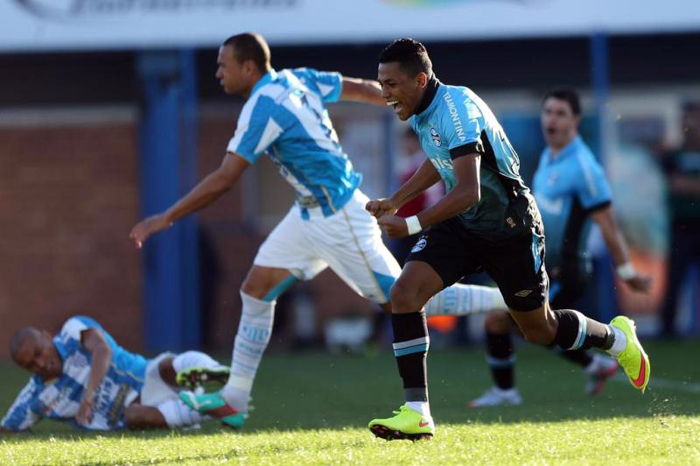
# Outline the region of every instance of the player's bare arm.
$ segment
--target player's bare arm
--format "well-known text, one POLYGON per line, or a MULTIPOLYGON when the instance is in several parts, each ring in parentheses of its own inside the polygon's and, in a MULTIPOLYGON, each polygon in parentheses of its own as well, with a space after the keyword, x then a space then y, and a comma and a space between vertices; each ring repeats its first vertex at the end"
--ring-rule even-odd
POLYGON ((378 82, 374 80, 369 80, 356 78, 342 77, 342 89, 340 97, 340 100, 345 101, 351 101, 372 104, 381 106, 385 106, 387 104, 381 95, 381 88, 378 82))
POLYGON ((91 355, 90 373, 87 386, 83 393, 76 420, 81 425, 86 425, 90 423, 92 419, 92 411, 96 390, 101 383, 108 371, 111 363, 112 351, 106 340, 100 331, 94 328, 90 328, 81 332, 81 340, 86 349, 91 355))
POLYGON ((393 194, 389 198, 373 200, 367 203, 366 208, 372 215, 378 218, 386 214, 393 215, 405 204, 427 189, 431 187, 440 180, 440 175, 430 161, 427 158, 416 171, 412 177, 408 180, 393 194))
POLYGON ((618 268, 618 274, 634 291, 647 292, 651 285, 651 277, 638 274, 632 267, 629 256, 629 250, 625 241, 616 225, 612 206, 608 205, 591 213, 591 218, 600 228, 605 242, 614 259, 615 263, 618 268))
POLYGON ((130 236, 135 242, 137 247, 141 247, 144 241, 153 234, 168 228, 176 221, 183 217, 212 203, 231 188, 249 165, 247 161, 237 154, 228 151, 219 168, 211 173, 198 184, 186 195, 164 212, 147 218, 136 225, 131 231, 130 236))
MULTIPOLYGON (((434 205, 416 215, 421 228, 425 229, 455 216, 466 210, 480 200, 480 154, 473 153, 457 158, 452 162, 456 180, 456 184, 450 192, 434 205)), ((410 233, 406 219, 390 215, 385 215, 378 219, 379 226, 391 237, 396 238, 405 237, 410 233)))

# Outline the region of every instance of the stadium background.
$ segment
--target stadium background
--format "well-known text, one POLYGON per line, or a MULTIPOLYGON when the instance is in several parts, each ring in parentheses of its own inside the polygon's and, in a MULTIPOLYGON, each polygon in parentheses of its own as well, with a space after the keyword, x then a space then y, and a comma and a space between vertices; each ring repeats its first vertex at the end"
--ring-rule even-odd
MULTIPOLYGON (((441 81, 470 86, 492 106, 521 157, 524 178, 529 182, 543 144, 537 118, 542 92, 555 85, 575 85, 583 92, 586 117, 581 131, 603 160, 613 186, 619 220, 634 249, 635 262, 655 276, 652 299, 631 296, 615 285, 608 258, 593 239, 597 260, 595 291, 586 307, 608 316, 619 306, 636 317, 643 332, 653 334, 664 287, 664 267, 667 245, 663 176, 653 160, 657 151, 681 142, 680 112, 683 102, 700 99, 700 63, 692 56, 700 47, 700 10, 693 0, 669 0, 661 11, 650 2, 619 1, 612 5, 596 0, 574 9, 566 0, 458 1, 207 1, 13 0, 0 5, 0 320, 0 354, 5 354, 10 335, 20 324, 55 328, 76 311, 94 316, 127 348, 149 351, 205 346, 228 351, 236 329, 239 307, 238 289, 262 239, 291 204, 293 195, 267 160, 255 166, 235 189, 214 205, 152 240, 139 252, 128 239, 129 229, 144 215, 166 207, 220 162, 242 102, 223 95, 214 77, 217 45, 230 34, 255 29, 270 39, 275 68, 309 66, 367 78, 375 77, 378 52, 391 39, 408 34, 426 43, 441 81)), ((403 128, 387 110, 341 103, 330 108, 342 143, 365 180, 362 187, 371 197, 389 193, 403 128)), ((281 340, 292 341, 295 333, 319 335, 329 318, 350 314, 372 315, 373 307, 360 299, 328 271, 283 302, 281 340)), ((683 333, 697 336, 697 269, 689 278, 678 324, 683 333)))

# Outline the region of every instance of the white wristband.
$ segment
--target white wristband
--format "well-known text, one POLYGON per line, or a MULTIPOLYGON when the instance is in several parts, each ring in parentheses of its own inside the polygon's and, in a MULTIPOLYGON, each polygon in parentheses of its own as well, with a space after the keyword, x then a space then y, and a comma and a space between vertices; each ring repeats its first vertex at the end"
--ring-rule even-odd
POLYGON ((618 277, 624 281, 626 281, 636 277, 637 273, 633 266, 629 261, 621 265, 617 266, 616 271, 618 277))
POLYGON ((413 216, 405 218, 409 235, 413 235, 419 233, 422 229, 422 227, 417 216, 413 214, 413 216))

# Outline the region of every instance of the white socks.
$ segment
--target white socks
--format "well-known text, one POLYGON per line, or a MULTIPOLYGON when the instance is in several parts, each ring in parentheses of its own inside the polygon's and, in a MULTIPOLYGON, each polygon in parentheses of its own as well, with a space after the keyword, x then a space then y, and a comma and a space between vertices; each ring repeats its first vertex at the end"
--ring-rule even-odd
POLYGON ((443 290, 426 303, 425 308, 426 315, 455 315, 459 316, 495 310, 507 310, 507 307, 498 288, 474 285, 455 284, 443 290))
POLYGON ((174 428, 201 423, 200 422, 206 418, 198 412, 190 409, 180 398, 166 400, 155 407, 160 411, 169 427, 174 428))
POLYGON ((211 369, 218 367, 220 364, 208 355, 198 351, 186 351, 176 356, 173 360, 172 364, 176 373, 179 373, 185 370, 195 367, 199 367, 211 369))
POLYGON ((429 422, 432 422, 432 417, 430 411, 429 403, 424 401, 410 401, 406 403, 409 408, 421 414, 424 419, 429 422))
POLYGON ((222 392, 222 396, 230 406, 239 412, 246 412, 254 379, 261 359, 270 339, 274 318, 274 309, 276 301, 269 302, 260 300, 241 292, 241 296, 243 305, 237 334, 235 340, 233 351, 231 367, 231 374, 222 392))
POLYGON ((612 331, 614 335, 614 339, 612 347, 605 351, 613 356, 618 356, 621 352, 625 350, 627 346, 627 338, 625 334, 621 330, 616 327, 609 325, 608 328, 612 331))

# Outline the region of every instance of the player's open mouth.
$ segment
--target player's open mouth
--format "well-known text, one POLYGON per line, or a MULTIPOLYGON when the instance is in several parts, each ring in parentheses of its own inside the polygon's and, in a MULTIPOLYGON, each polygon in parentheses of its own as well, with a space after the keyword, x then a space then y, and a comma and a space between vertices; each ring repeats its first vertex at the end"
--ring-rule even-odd
POLYGON ((547 129, 546 127, 546 133, 550 136, 551 136, 555 135, 557 131, 556 129, 552 127, 548 127, 547 129))
POLYGON ((403 107, 403 106, 401 102, 397 100, 388 100, 386 103, 386 105, 391 106, 393 107, 395 112, 399 112, 401 107, 402 109, 403 107))

